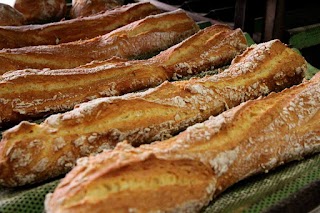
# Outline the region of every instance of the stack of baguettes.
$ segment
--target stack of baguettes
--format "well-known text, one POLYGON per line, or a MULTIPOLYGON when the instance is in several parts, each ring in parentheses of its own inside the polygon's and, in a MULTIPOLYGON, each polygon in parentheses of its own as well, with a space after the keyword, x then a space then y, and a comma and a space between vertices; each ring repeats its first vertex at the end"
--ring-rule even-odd
POLYGON ((233 184, 251 175, 269 170, 289 161, 300 159, 304 156, 320 151, 320 72, 309 81, 276 94, 274 93, 265 98, 246 102, 204 122, 194 125, 175 137, 168 140, 134 148, 126 142, 121 143, 112 151, 106 151, 93 157, 83 158, 78 161, 78 165, 63 179, 53 193, 48 195, 46 199, 46 212, 93 212, 196 212, 209 203, 212 198, 233 184))
MULTIPOLYGON (((205 29, 154 57, 147 60, 133 61, 125 61, 114 58, 108 61, 96 62, 87 65, 72 69, 50 70, 41 70, 29 69, 11 72, 4 74, 0 80, 0 126, 2 126, 18 122, 24 119, 36 118, 40 118, 41 116, 72 109, 75 105, 95 98, 119 95, 144 89, 156 86, 165 81, 175 79, 179 76, 183 76, 195 74, 213 67, 220 67, 230 62, 235 56, 239 54, 247 47, 245 37, 240 29, 232 30, 230 27, 222 25, 215 25, 205 29)), ((184 12, 165 14, 155 20, 162 21, 161 25, 168 25, 166 20, 179 23, 174 25, 179 28, 180 22, 171 20, 177 18, 188 21, 182 21, 185 26, 179 29, 168 29, 161 40, 164 44, 155 44, 151 49, 170 44, 176 42, 174 34, 183 34, 187 31, 194 33, 196 28, 194 21, 190 20, 184 12), (186 25, 186 22, 191 24, 186 25)), ((154 28, 148 32, 142 23, 150 23, 145 21, 139 22, 136 29, 144 34, 153 34, 154 28)), ((149 45, 140 40, 133 43, 131 52, 139 51, 137 46, 140 44, 142 50, 149 45)), ((121 47, 123 51, 130 52, 129 44, 121 47)), ((156 36, 148 39, 151 42, 160 39, 156 36)), ((151 17, 153 25, 155 19, 151 17)), ((147 38, 142 35, 142 39, 147 38)))
MULTIPOLYGON (((92 100, 78 105, 71 111, 50 116, 44 122, 37 124, 25 121, 4 132, 0 145, 0 185, 13 187, 40 182, 67 172, 73 168, 78 159, 78 164, 59 185, 53 194, 46 198, 46 212, 148 212, 152 211, 175 212, 197 212, 215 196, 231 185, 250 175, 271 169, 283 163, 320 151, 319 130, 320 87, 318 74, 312 80, 302 83, 306 66, 304 58, 279 41, 275 40, 250 47, 242 54, 233 60, 230 67, 217 75, 175 82, 166 81, 193 74, 226 64, 246 48, 245 39, 240 29, 234 30, 222 25, 216 25, 205 29, 154 57, 146 60, 132 61, 126 60, 149 51, 164 49, 195 33, 199 30, 195 23, 181 11, 154 16, 132 23, 101 37, 62 45, 30 47, 0 51, 0 61, 9 65, 4 71, 32 66, 36 68, 62 66, 62 68, 81 66, 77 68, 56 70, 41 70, 31 69, 9 72, 0 78, 0 125, 71 109, 75 104, 92 100), (106 51, 90 57, 86 54, 74 64, 59 62, 59 58, 49 56, 67 50, 71 52, 89 49, 97 51, 106 51), (123 96, 109 97, 160 85, 144 92, 131 93, 123 96), (122 57, 81 65, 93 60, 105 60, 113 54, 122 57), (102 47, 90 48, 103 43, 102 47), (29 59, 32 63, 23 63, 29 59), (153 142, 149 145, 140 145, 153 142), (178 136, 172 137, 182 131, 178 136)), ((29 36, 39 34, 37 27, 0 27, 0 46, 16 47, 52 42, 52 31, 77 25, 80 19, 65 25, 43 25, 42 38, 35 39, 36 43, 28 43, 35 37, 29 36), (19 45, 15 39, 2 41, 2 35, 19 35, 22 29, 29 33, 19 45)), ((145 16, 160 12, 148 2, 125 6, 110 13, 110 17, 122 14, 120 21, 107 27, 111 30, 145 16), (133 7, 139 8, 133 13, 133 7), (131 21, 130 14, 135 14, 131 21)), ((102 20, 101 16, 97 18, 82 19, 92 27, 92 20, 102 20)), ((55 34, 56 43, 68 42, 67 35, 65 40, 55 34)))
POLYGON ((128 4, 118 8, 108 11, 104 13, 88 17, 79 18, 46 24, 17 26, 0 26, 0 49, 7 48, 15 48, 28 46, 45 45, 52 45, 96 37, 97 36, 105 34, 115 29, 145 17, 149 15, 158 13, 161 11, 150 3, 147 2, 143 3, 136 3, 128 4))
POLYGON ((69 112, 50 116, 41 124, 22 122, 18 125, 4 132, 0 147, 0 184, 8 186, 17 186, 41 181, 69 171, 74 165, 76 160, 81 157, 100 152, 104 149, 111 148, 125 139, 131 144, 136 146, 145 143, 149 143, 156 140, 162 140, 175 134, 198 122, 204 121, 212 115, 216 115, 249 99, 254 99, 274 91, 279 91, 302 81, 306 67, 306 62, 301 56, 277 40, 248 48, 241 56, 235 58, 228 69, 216 75, 203 78, 194 78, 187 81, 166 82, 155 88, 144 92, 134 93, 122 96, 96 99, 79 105, 69 112))
POLYGON ((156 15, 151 15, 126 25, 103 35, 90 39, 71 42, 55 45, 49 45, 31 46, 20 48, 6 49, 0 50, 0 75, 11 70, 16 70, 30 68, 43 69, 41 68, 60 69, 72 68, 86 64, 94 60, 105 60, 115 56, 127 59, 139 57, 142 55, 151 55, 178 43, 197 32, 199 29, 198 25, 181 9, 176 11, 163 13, 156 15))

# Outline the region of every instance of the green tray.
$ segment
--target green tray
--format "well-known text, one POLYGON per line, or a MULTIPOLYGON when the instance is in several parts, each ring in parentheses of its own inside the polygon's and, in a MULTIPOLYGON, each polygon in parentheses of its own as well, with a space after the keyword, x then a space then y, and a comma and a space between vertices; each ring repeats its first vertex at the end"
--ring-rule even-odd
POLYGON ((290 37, 289 41, 289 45, 296 48, 301 49, 313 46, 318 45, 320 44, 320 23, 312 25, 310 25, 305 27, 301 27, 289 30, 290 37))

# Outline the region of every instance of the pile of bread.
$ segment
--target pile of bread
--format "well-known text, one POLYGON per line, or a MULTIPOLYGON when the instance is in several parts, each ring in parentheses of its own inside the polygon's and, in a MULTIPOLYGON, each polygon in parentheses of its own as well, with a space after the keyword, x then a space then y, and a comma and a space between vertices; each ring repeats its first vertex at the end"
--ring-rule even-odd
POLYGON ((31 24, 41 24, 59 21, 65 19, 72 19, 80 17, 85 17, 98 14, 115 8, 120 7, 126 3, 124 0, 72 0, 71 5, 68 5, 66 0, 36 0, 38 1, 30 0, 14 0, 12 5, 6 4, 0 2, 0 26, 17 26, 31 24))
POLYGON ((214 25, 200 30, 197 24, 182 10, 170 12, 161 11, 149 3, 131 3, 96 15, 40 25, 0 26, 0 126, 5 129, 0 144, 0 186, 15 187, 42 182, 67 174, 52 194, 48 194, 45 206, 47 212, 198 212, 226 188, 251 175, 273 169, 279 165, 320 151, 320 73, 309 80, 304 79, 308 64, 302 56, 277 39, 248 47, 243 31, 224 25, 214 25), (196 77, 199 73, 219 68, 218 74, 196 77), (35 123, 34 119, 45 118, 41 123, 35 123))

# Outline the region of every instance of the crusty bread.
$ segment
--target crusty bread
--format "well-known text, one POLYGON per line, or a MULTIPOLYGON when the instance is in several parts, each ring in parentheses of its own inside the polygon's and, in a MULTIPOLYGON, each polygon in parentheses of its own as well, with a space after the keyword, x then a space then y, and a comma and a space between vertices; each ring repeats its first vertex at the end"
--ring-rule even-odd
POLYGON ((0 3, 0 26, 19 26, 25 24, 25 19, 23 15, 18 11, 9 5, 0 3))
POLYGON ((215 196, 233 184, 256 173, 265 172, 289 161, 301 159, 303 156, 320 151, 320 73, 309 81, 276 94, 274 93, 265 98, 246 102, 215 117, 211 117, 208 121, 194 125, 175 137, 168 140, 134 148, 126 143, 119 143, 114 151, 106 151, 95 156, 80 159, 77 166, 63 179, 53 193, 48 195, 46 199, 46 209, 47 213, 87 212, 198 212, 215 196))
POLYGON ((194 78, 187 81, 166 82, 157 87, 143 92, 114 97, 96 99, 76 106, 74 110, 61 114, 52 115, 40 124, 24 122, 4 132, 0 147, 0 184, 8 186, 15 186, 42 181, 66 172, 72 168, 76 160, 80 157, 100 152, 104 149, 112 148, 118 143, 125 139, 134 146, 144 143, 165 139, 183 130, 189 126, 207 119, 212 115, 216 115, 247 100, 256 98, 274 91, 278 91, 302 81, 306 67, 306 62, 303 57, 283 44, 278 40, 274 40, 267 43, 260 44, 245 51, 242 55, 235 58, 229 68, 223 72, 209 77, 201 78, 194 78))
POLYGON ((67 7, 66 2, 66 0, 15 0, 14 7, 16 9, 24 15, 27 24, 40 24, 58 21, 65 17, 67 7))
POLYGON ((48 24, 39 25, 9 26, 0 26, 0 49, 5 48, 15 48, 27 46, 45 45, 52 44, 52 45, 85 39, 93 38, 100 35, 103 35, 115 29, 152 14, 159 13, 159 11, 156 7, 149 3, 132 3, 99 15, 62 21, 48 24))
POLYGON ((42 68, 58 69, 73 68, 90 62, 93 60, 105 60, 115 56, 132 59, 146 55, 151 55, 159 52, 171 46, 180 42, 184 39, 192 35, 199 30, 198 26, 186 13, 181 10, 171 12, 163 13, 156 15, 152 15, 124 26, 107 34, 90 39, 55 45, 49 45, 33 46, 14 49, 8 49, 0 50, 0 74, 10 70, 17 70, 29 68, 43 69, 42 68))
POLYGON ((100 13, 123 5, 124 4, 124 0, 72 0, 72 6, 70 12, 70 16, 71 18, 84 17, 100 13))
MULTIPOLYGON (((216 25, 205 29, 186 40, 164 51, 155 57, 148 60, 120 62, 114 60, 103 62, 95 62, 85 66, 75 69, 53 70, 26 70, 10 72, 2 76, 0 80, 0 126, 13 124, 25 119, 34 119, 57 112, 61 112, 72 109, 76 104, 97 98, 119 95, 144 89, 158 85, 166 80, 176 79, 179 76, 184 76, 196 73, 215 67, 223 66, 244 50, 246 46, 246 41, 241 29, 233 30, 224 25, 216 25)), ((163 38, 156 36, 156 40, 163 42, 167 37, 163 38)), ((132 51, 138 51, 136 45, 131 45, 132 51)), ((122 50, 129 51, 129 44, 122 50)), ((167 38, 172 39, 171 35, 167 38)))

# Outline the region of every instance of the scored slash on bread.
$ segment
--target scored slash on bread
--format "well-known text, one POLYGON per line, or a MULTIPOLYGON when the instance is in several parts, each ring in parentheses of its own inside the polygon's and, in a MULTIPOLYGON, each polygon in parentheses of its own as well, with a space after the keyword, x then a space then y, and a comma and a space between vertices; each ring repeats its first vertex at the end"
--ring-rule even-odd
MULTIPOLYGON (((195 74, 212 68, 222 66, 230 62, 234 57, 242 52, 246 47, 246 41, 244 35, 240 29, 233 30, 229 27, 224 25, 214 25, 199 32, 193 36, 174 46, 164 51, 153 58, 147 60, 133 61, 122 61, 114 58, 105 62, 94 62, 79 68, 55 70, 37 70, 31 69, 5 73, 0 80, 0 126, 15 123, 25 119, 34 119, 57 112, 61 112, 72 109, 76 104, 88 101, 96 98, 120 95, 156 86, 167 80, 175 79, 179 76, 183 76, 195 74)), ((186 18, 185 13, 178 13, 186 18)), ((128 44, 124 49, 131 47, 128 44)), ((131 46, 135 50, 135 44, 131 46)), ((174 17, 179 14, 173 14, 174 17)))
POLYGON ((303 157, 320 151, 320 72, 310 80, 278 93, 272 93, 268 97, 246 102, 204 122, 190 127, 179 135, 168 140, 145 145, 135 148, 126 142, 119 143, 116 148, 93 156, 79 159, 76 167, 62 180, 53 193, 47 196, 45 205, 47 213, 60 212, 87 212, 92 209, 97 212, 198 212, 216 196, 227 188, 239 181, 251 175, 267 171, 292 160, 299 160, 303 157), (137 202, 138 199, 145 202, 137 202))
POLYGON ((235 58, 228 69, 216 75, 200 78, 194 78, 187 81, 166 82, 157 87, 143 92, 130 94, 122 96, 96 99, 76 106, 74 110, 64 113, 50 116, 41 124, 22 122, 18 125, 4 132, 0 147, 0 184, 8 186, 17 186, 42 181, 66 172, 71 169, 78 158, 100 152, 104 149, 112 148, 118 143, 124 140, 133 145, 137 145, 167 138, 185 129, 189 126, 206 120, 212 115, 216 115, 245 101, 266 95, 273 91, 276 92, 301 82, 306 70, 306 62, 303 57, 282 43, 278 39, 248 48, 242 55, 235 58))

